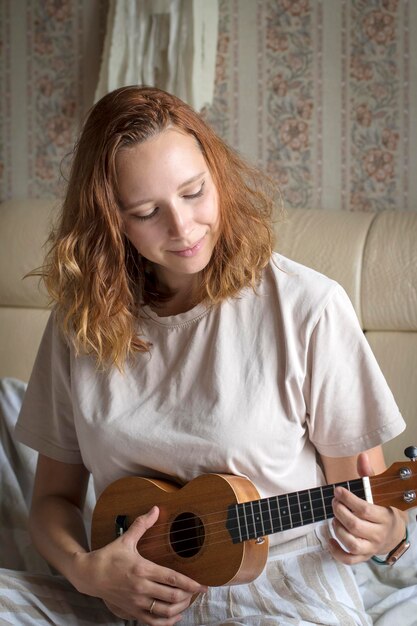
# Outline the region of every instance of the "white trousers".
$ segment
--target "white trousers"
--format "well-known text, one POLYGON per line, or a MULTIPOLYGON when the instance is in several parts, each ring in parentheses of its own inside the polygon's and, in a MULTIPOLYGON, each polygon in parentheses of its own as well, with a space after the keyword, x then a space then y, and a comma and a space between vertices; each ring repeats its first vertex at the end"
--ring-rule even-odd
MULTIPOLYGON (((185 613, 180 626, 221 626, 225 624, 236 626, 305 625, 349 626, 370 626, 373 620, 366 615, 361 597, 352 570, 333 560, 325 547, 326 527, 321 527, 318 531, 273 548, 265 570, 254 582, 244 585, 212 588, 205 594, 200 596, 185 613)), ((122 626, 125 622, 112 616, 100 600, 82 595, 60 576, 32 574, 1 569, 0 574, 0 624, 31 626, 42 624, 52 624, 56 626, 103 624, 122 626)))

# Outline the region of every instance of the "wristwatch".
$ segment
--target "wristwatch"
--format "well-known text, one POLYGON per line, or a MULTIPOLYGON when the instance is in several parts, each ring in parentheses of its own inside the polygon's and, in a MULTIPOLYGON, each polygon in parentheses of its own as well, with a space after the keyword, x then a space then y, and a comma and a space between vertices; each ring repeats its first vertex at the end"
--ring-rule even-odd
POLYGON ((408 539, 408 531, 406 528, 406 534, 404 538, 392 551, 387 554, 386 561, 387 565, 392 565, 396 563, 410 547, 410 543, 408 539))
POLYGON ((379 564, 390 565, 394 565, 403 555, 409 548, 410 546, 408 531, 408 528, 406 528, 405 536, 397 546, 392 550, 388 554, 384 560, 376 556, 371 557, 373 561, 379 564))

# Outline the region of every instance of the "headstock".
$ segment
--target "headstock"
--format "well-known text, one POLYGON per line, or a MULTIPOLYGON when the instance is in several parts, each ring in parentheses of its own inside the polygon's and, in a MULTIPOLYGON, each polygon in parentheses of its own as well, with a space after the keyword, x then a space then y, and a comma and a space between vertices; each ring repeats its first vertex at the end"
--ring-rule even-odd
POLYGON ((411 446, 405 449, 404 453, 411 461, 397 462, 393 464, 383 473, 369 478, 372 490, 372 494, 374 503, 383 506, 392 506, 402 510, 417 507, 417 447, 411 446))

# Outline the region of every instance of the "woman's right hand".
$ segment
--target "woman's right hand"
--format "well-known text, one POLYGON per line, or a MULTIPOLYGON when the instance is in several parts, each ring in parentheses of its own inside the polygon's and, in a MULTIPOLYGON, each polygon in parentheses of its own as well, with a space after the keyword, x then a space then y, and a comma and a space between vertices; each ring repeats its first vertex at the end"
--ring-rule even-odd
POLYGON ((157 507, 153 507, 148 513, 137 518, 123 535, 104 547, 89 553, 78 553, 75 558, 72 582, 80 592, 102 598, 112 613, 123 619, 134 619, 150 626, 171 626, 181 620, 181 614, 189 605, 194 594, 206 592, 207 588, 184 575, 156 564, 142 557, 137 549, 137 544, 142 536, 158 519, 159 511, 157 507))

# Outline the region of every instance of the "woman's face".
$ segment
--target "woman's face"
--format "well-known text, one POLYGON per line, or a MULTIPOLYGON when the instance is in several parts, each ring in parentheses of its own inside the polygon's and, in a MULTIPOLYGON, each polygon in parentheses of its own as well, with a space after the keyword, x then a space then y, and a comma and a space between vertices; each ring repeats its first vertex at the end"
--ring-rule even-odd
POLYGON ((194 137, 173 128, 168 128, 145 142, 120 150, 116 162, 121 212, 125 234, 139 253, 153 264, 158 278, 162 283, 172 289, 180 289, 192 285, 196 275, 204 269, 209 262, 218 237, 219 225, 218 193, 202 153, 194 137))

